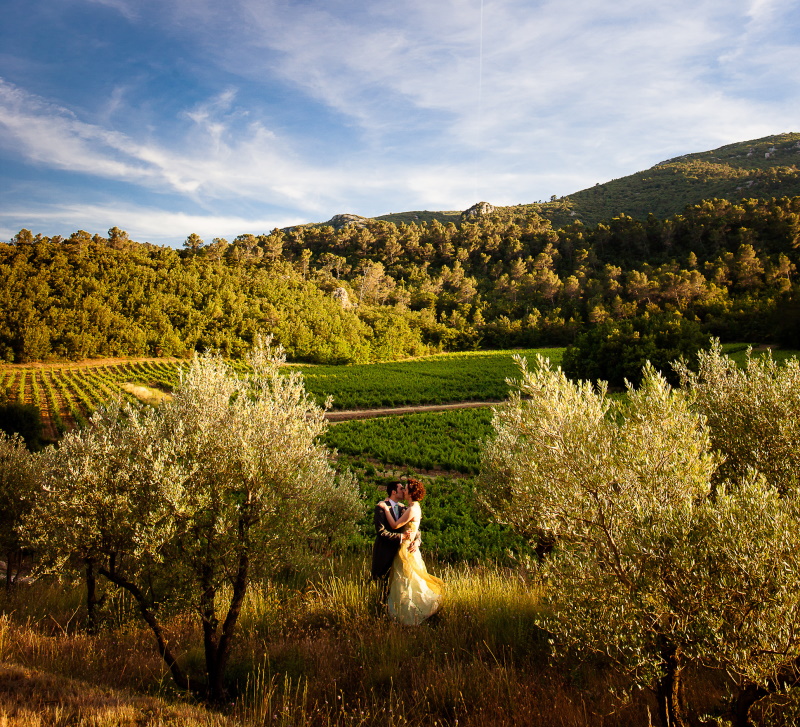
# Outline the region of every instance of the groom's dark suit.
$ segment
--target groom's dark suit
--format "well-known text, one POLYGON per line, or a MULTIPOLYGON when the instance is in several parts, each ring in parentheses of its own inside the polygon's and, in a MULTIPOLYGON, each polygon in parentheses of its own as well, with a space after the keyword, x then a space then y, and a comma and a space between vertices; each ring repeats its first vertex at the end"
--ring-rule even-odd
MULTIPOLYGON (((390 528, 383 508, 379 504, 375 506, 373 519, 376 533, 376 537, 374 545, 371 571, 373 579, 382 579, 388 576, 394 558, 401 546, 403 529, 394 529, 390 528)), ((407 508, 398 502, 399 511, 398 518, 407 508)), ((391 508, 392 502, 387 498, 386 502, 391 508)))

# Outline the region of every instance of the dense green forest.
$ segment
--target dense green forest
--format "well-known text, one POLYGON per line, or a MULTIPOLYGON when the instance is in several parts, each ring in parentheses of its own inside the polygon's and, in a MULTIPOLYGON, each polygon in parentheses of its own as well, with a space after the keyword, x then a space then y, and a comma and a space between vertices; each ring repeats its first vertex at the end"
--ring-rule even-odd
POLYGON ((235 358, 249 347, 256 331, 273 332, 292 360, 335 363, 386 360, 442 350, 569 344, 587 325, 671 311, 701 323, 707 332, 727 340, 777 341, 797 345, 798 291, 795 274, 800 256, 800 197, 763 200, 706 200, 664 220, 652 216, 640 221, 623 214, 592 227, 576 222, 559 229, 533 211, 515 217, 506 210, 471 222, 407 224, 373 220, 336 230, 327 225, 205 242, 191 234, 183 250, 134 242, 116 227, 105 237, 80 231, 67 238, 46 238, 22 229, 9 244, 0 244, 0 360, 17 362, 106 356, 185 355, 196 349, 213 348, 235 358))

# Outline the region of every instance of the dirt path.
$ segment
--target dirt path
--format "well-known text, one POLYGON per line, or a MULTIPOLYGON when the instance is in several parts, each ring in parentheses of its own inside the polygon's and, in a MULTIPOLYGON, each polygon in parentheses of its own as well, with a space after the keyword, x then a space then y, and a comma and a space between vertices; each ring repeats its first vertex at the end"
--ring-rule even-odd
POLYGON ((471 401, 445 404, 409 406, 390 408, 332 411, 326 412, 326 418, 332 423, 341 421, 370 418, 385 416, 401 415, 426 412, 433 412, 460 409, 485 407, 495 405, 501 402, 496 400, 479 402, 471 401))

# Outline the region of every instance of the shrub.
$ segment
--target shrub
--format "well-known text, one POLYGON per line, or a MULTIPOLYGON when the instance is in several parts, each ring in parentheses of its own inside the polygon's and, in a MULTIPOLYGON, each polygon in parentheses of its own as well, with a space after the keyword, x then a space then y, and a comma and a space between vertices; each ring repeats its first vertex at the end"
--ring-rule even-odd
POLYGON ((39 449, 42 444, 43 425, 39 408, 33 404, 23 404, 12 401, 4 396, 0 396, 0 430, 9 435, 19 434, 29 449, 34 451, 39 449))
POLYGON ((618 321, 607 321, 579 335, 574 344, 566 349, 563 359, 563 370, 569 378, 594 381, 603 380, 615 387, 623 387, 626 380, 637 386, 641 381, 642 369, 647 361, 673 384, 677 382, 677 377, 672 372, 670 363, 678 358, 693 362, 699 350, 710 346, 710 337, 702 331, 699 324, 675 315, 657 315, 618 321))
MULTIPOLYGON (((640 387, 621 400, 609 399, 606 384, 574 383, 539 359, 538 367, 530 372, 523 361, 518 390, 494 415, 495 438, 487 446, 480 488, 497 519, 535 542, 556 544, 541 570, 547 604, 540 621, 562 653, 593 651, 623 668, 639 686, 655 688, 662 725, 689 725, 682 685, 690 663, 714 666, 741 678, 737 702, 744 706, 733 724, 746 725, 749 706, 742 693, 754 686, 758 699, 774 686, 795 684, 800 637, 794 627, 800 614, 796 594, 800 586, 800 500, 795 493, 785 493, 750 469, 741 479, 712 487, 719 462, 705 416, 695 409, 692 392, 672 389, 650 365, 645 368, 640 387)), ((747 394, 756 402, 763 384, 747 394)))

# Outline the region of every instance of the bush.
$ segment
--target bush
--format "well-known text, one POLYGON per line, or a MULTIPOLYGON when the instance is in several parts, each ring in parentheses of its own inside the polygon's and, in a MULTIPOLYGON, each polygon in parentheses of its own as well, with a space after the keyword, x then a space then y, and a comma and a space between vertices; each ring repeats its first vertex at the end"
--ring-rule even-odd
MULTIPOLYGON (((572 382, 540 357, 531 371, 521 359, 521 376, 508 402, 494 409, 495 437, 487 443, 478 490, 499 522, 535 543, 553 545, 540 570, 543 606, 536 624, 548 632, 557 656, 576 658, 592 651, 615 664, 639 686, 655 690, 662 726, 680 727, 698 723, 687 711, 681 680, 690 678, 692 665, 720 669, 739 682, 733 725, 750 725, 749 708, 764 696, 797 683, 800 570, 797 555, 800 544, 800 498, 794 488, 782 494, 780 476, 749 469, 714 488, 713 481, 722 460, 714 446, 714 426, 704 414, 705 404, 730 391, 738 395, 733 404, 747 418, 774 410, 774 391, 797 393, 796 362, 779 382, 774 368, 750 366, 735 387, 727 384, 735 364, 711 361, 703 354, 702 376, 675 390, 648 365, 639 388, 629 388, 627 397, 611 398, 604 383, 572 382)), ((728 442, 727 451, 758 455, 764 438, 743 430, 749 441, 728 442)), ((770 436, 765 445, 798 443, 787 405, 780 439, 770 436)), ((716 441, 742 437, 742 426, 720 430, 716 441)))
POLYGON ((800 300, 792 300, 777 307, 774 318, 774 325, 775 339, 782 347, 790 349, 796 349, 800 348, 800 300))
POLYGON ((637 386, 641 381, 643 367, 648 360, 672 384, 677 383, 677 376, 672 372, 671 362, 683 358, 693 365, 699 350, 710 347, 710 337, 703 332, 699 324, 670 314, 636 318, 620 321, 608 321, 581 334, 573 345, 566 349, 563 359, 563 369, 566 375, 572 379, 603 380, 615 387, 624 386, 626 380, 637 386))
POLYGON ((39 408, 32 404, 23 404, 9 400, 0 394, 0 430, 9 435, 19 434, 25 442, 26 446, 33 451, 40 449, 42 444, 42 435, 43 427, 39 408))

